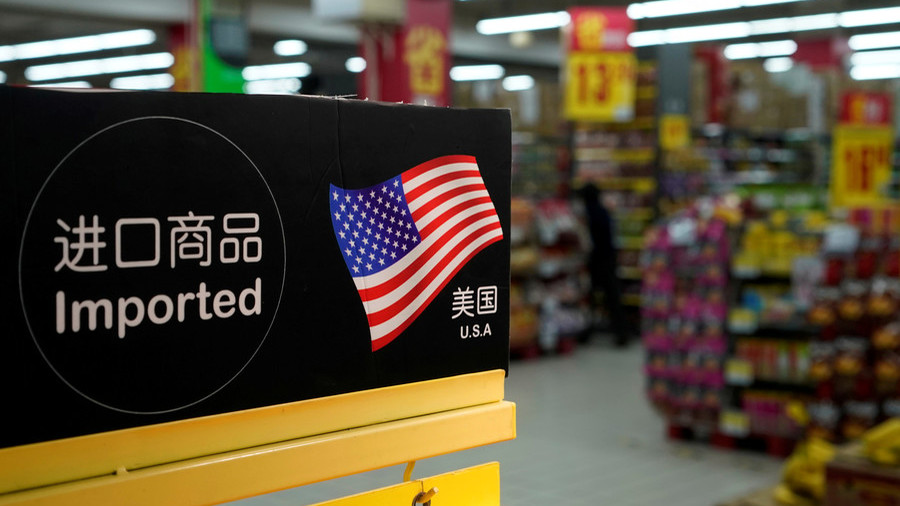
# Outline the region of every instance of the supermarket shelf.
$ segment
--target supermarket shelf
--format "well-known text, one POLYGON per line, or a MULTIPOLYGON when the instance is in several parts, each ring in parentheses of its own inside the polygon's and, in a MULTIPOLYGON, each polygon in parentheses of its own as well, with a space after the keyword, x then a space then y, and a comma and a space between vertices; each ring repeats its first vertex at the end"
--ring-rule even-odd
POLYGON ((735 328, 729 324, 729 332, 736 337, 755 338, 788 339, 808 338, 816 336, 821 333, 821 329, 805 322, 794 321, 783 323, 769 323, 758 325, 752 329, 735 328))
POLYGON ((656 155, 655 149, 651 147, 643 147, 639 148, 575 148, 574 159, 578 161, 591 161, 595 160, 620 162, 644 163, 653 161, 656 155))
POLYGON ((654 213, 653 208, 647 207, 639 207, 637 208, 622 208, 613 210, 613 215, 618 219, 645 220, 653 219, 654 213))
POLYGON ((635 280, 640 280, 642 277, 642 270, 638 267, 618 266, 617 273, 619 278, 635 280))
POLYGON ((631 190, 637 192, 649 193, 655 191, 656 187, 656 183, 655 179, 647 177, 611 177, 594 181, 594 184, 603 189, 618 190, 631 190))
POLYGON ((640 294, 622 294, 622 304, 628 306, 640 306, 642 300, 640 294))
POLYGON ((770 378, 752 378, 749 382, 727 379, 726 382, 729 386, 754 390, 779 391, 802 391, 806 392, 816 390, 816 385, 810 381, 800 381, 784 379, 770 378))
POLYGON ((644 238, 640 236, 620 236, 616 238, 616 244, 617 248, 622 249, 642 249, 644 246, 644 238))

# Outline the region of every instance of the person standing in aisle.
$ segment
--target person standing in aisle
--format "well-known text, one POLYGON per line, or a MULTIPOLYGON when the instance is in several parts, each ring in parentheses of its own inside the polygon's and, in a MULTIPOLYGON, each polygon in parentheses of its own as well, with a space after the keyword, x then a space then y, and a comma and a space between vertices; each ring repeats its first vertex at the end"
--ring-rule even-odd
POLYGON ((592 246, 589 258, 588 265, 591 277, 592 295, 596 296, 597 292, 602 290, 604 297, 604 304, 608 312, 615 345, 621 347, 627 345, 629 338, 628 326, 621 302, 621 296, 617 268, 617 252, 614 241, 614 227, 612 218, 609 212, 603 204, 600 191, 594 184, 588 183, 580 192, 584 203, 592 246))

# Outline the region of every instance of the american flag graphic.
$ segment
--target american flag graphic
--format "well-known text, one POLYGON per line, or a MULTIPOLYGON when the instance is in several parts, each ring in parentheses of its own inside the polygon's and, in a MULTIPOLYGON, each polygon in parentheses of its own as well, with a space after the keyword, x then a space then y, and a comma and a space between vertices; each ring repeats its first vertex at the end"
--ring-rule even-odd
POLYGON ((500 223, 474 157, 462 155, 450 155, 430 160, 382 183, 363 189, 348 190, 331 185, 330 207, 335 236, 367 314, 373 351, 380 349, 402 333, 459 270, 480 251, 503 237, 500 223))

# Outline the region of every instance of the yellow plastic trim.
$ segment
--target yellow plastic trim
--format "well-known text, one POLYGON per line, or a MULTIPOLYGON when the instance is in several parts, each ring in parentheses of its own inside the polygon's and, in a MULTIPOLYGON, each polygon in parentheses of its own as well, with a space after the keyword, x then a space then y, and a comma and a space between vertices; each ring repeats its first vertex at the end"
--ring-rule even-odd
POLYGON ((503 399, 504 370, 498 370, 389 387, 169 423, 8 448, 0 450, 0 494, 53 484, 112 474, 118 469, 133 470, 246 448, 465 407, 497 402, 503 399))
POLYGON ((0 496, 0 505, 125 504, 132 506, 155 505, 210 505, 285 489, 515 438, 515 405, 507 400, 492 403, 278 443, 106 476, 0 496))
POLYGON ((499 463, 492 462, 428 478, 387 487, 342 498, 319 503, 312 506, 360 506, 393 504, 398 505, 411 505, 417 494, 436 487, 438 491, 431 500, 432 506, 500 506, 499 463))

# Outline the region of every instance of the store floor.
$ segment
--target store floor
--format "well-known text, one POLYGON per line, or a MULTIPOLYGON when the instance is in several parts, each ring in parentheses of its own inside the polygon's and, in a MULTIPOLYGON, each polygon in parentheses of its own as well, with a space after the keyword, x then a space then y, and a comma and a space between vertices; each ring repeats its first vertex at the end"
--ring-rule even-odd
MULTIPOLYGON (((710 505, 777 482, 782 461, 760 454, 715 449, 702 444, 672 442, 664 437, 663 422, 650 408, 644 398, 642 373, 643 351, 637 344, 625 349, 614 349, 604 340, 596 340, 567 355, 512 362, 506 389, 506 398, 517 403, 517 440, 417 462, 413 478, 421 478, 490 461, 500 461, 502 502, 503 506, 578 505, 641 506, 645 505, 688 506, 710 505)), ((234 502, 240 506, 306 505, 402 482, 403 465, 234 502)))

